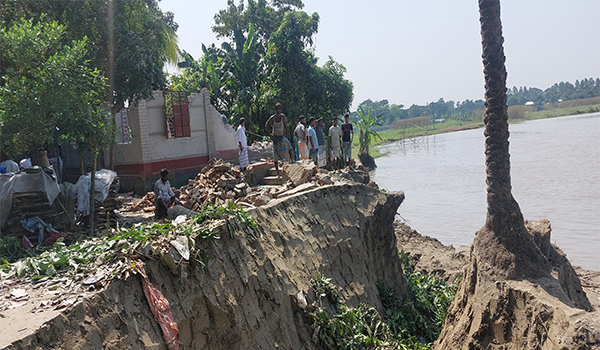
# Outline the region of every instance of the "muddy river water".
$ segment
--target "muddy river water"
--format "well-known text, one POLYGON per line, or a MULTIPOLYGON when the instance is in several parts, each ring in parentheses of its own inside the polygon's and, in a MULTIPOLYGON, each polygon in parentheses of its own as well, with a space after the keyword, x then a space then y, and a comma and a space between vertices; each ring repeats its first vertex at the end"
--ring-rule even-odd
MULTIPOLYGON (((531 121, 510 125, 511 172, 513 195, 519 204, 526 220, 550 219, 552 227, 552 242, 558 245, 573 263, 587 269, 600 270, 600 113, 589 114, 531 121)), ((437 238, 443 243, 458 246, 471 244, 475 233, 485 222, 486 208, 485 159, 483 128, 420 138, 382 147, 382 151, 389 153, 376 160, 378 166, 373 177, 382 189, 405 191, 406 198, 399 210, 400 218, 422 234, 437 238)))

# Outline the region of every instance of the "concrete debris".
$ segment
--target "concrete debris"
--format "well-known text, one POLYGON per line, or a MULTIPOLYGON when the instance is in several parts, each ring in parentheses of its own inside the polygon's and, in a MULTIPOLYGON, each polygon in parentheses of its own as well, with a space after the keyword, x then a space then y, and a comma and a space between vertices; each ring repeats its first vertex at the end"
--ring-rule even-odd
POLYGON ((27 291, 24 289, 14 289, 10 292, 10 296, 13 301, 23 301, 29 299, 27 291))
POLYGON ((289 164, 285 170, 286 174, 294 186, 298 186, 311 180, 314 175, 316 175, 318 169, 313 162, 308 160, 304 160, 296 163, 289 164))
POLYGON ((248 150, 250 159, 267 158, 271 158, 273 150, 271 141, 257 141, 248 147, 248 150))
MULTIPOLYGON (((256 162, 247 167, 246 171, 243 173, 231 164, 219 159, 212 159, 194 179, 190 179, 186 185, 182 186, 179 190, 172 189, 180 194, 181 205, 193 211, 199 211, 208 205, 215 205, 220 206, 235 203, 246 209, 250 209, 268 204, 271 200, 286 197, 322 186, 334 185, 339 182, 344 183, 357 183, 369 184, 370 181, 368 171, 361 166, 335 171, 329 171, 325 169, 319 169, 313 162, 306 160, 284 165, 280 179, 272 184, 263 180, 266 179, 276 178, 274 164, 269 161, 256 162)), ((144 197, 136 201, 126 210, 150 212, 154 210, 154 192, 148 192, 144 197)))

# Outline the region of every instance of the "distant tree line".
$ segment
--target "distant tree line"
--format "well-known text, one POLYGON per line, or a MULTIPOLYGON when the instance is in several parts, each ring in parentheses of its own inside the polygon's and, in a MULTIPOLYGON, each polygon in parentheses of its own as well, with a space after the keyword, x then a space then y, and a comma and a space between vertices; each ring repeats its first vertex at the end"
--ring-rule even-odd
MULTIPOLYGON (((388 126, 398 120, 408 119, 426 116, 430 117, 432 122, 438 119, 455 119, 461 121, 469 121, 474 119, 478 115, 477 111, 484 110, 484 100, 466 100, 462 102, 446 101, 441 97, 437 102, 432 102, 426 105, 413 105, 405 109, 403 104, 389 104, 388 100, 373 101, 368 99, 360 103, 357 108, 365 110, 373 109, 373 115, 382 115, 380 121, 384 126, 388 126)), ((351 112, 351 120, 358 120, 359 116, 358 112, 351 112)))
MULTIPOLYGON (((365 100, 359 104, 357 110, 351 113, 351 119, 355 121, 359 119, 358 109, 368 110, 373 108, 373 115, 380 116, 380 123, 386 127, 398 120, 427 116, 433 121, 441 119, 454 119, 460 121, 470 121, 482 118, 485 105, 483 100, 466 100, 461 102, 447 101, 441 98, 436 102, 432 102, 426 105, 413 105, 408 108, 401 104, 390 104, 387 99, 376 101, 369 99, 365 100)), ((536 109, 543 109, 544 104, 577 99, 590 98, 600 96, 600 79, 588 79, 578 80, 573 84, 566 82, 557 83, 545 90, 534 87, 530 88, 524 87, 519 88, 515 87, 507 91, 507 106, 523 105, 531 101, 536 109)))
POLYGON ((528 102, 533 102, 537 110, 542 109, 543 105, 547 103, 553 103, 561 101, 589 98, 600 96, 600 79, 588 78, 590 79, 576 80, 575 85, 568 82, 564 82, 556 83, 545 90, 533 87, 528 89, 527 87, 514 88, 507 90, 507 106, 524 105, 528 102))

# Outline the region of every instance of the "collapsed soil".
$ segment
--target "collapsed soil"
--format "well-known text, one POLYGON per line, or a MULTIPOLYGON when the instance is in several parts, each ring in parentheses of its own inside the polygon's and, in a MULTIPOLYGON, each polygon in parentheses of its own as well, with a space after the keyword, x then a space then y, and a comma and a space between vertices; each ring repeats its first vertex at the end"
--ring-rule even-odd
MULTIPOLYGON (((346 303, 354 307, 362 302, 381 308, 375 284, 381 279, 403 293, 406 288, 396 253, 404 250, 418 270, 436 275, 448 281, 460 281, 471 262, 471 248, 446 246, 437 240, 420 234, 408 226, 393 219, 403 194, 385 194, 363 185, 342 185, 323 187, 272 202, 251 212, 261 229, 252 237, 243 232, 230 232, 222 225, 218 245, 208 244, 203 248, 209 258, 205 271, 188 271, 187 276, 173 273, 159 261, 147 263, 150 279, 168 299, 180 329, 181 349, 241 349, 252 348, 317 349, 307 318, 296 297, 299 291, 310 292, 309 279, 321 273, 340 286, 346 303)), ((476 297, 493 303, 456 301, 453 306, 455 313, 465 313, 471 321, 466 327, 456 318, 448 321, 436 346, 441 349, 600 349, 600 272, 574 268, 589 303, 588 311, 576 306, 559 283, 558 271, 551 277, 555 280, 519 281, 498 281, 487 284, 479 283, 476 297), (489 314, 495 310, 505 313, 491 323, 489 314)), ((61 349, 112 349, 133 348, 166 349, 160 330, 149 309, 137 275, 96 290, 88 290, 64 297, 49 309, 38 308, 49 289, 40 288, 31 292, 29 301, 23 306, 3 312, 0 347, 10 349, 56 348, 61 349)), ((14 286, 2 285, 2 295, 14 286)), ((467 288, 470 281, 462 281, 462 288, 467 288)))
MULTIPOLYGON (((434 348, 441 349, 600 349, 600 272, 573 268, 557 246, 544 248, 555 253, 550 260, 555 269, 550 276, 532 281, 524 280, 499 280, 486 283, 472 275, 467 275, 461 285, 461 290, 472 288, 472 294, 459 293, 450 311, 443 330, 434 348)), ((445 246, 434 238, 423 236, 403 223, 395 222, 398 249, 406 253, 418 270, 435 275, 448 281, 460 279, 471 265, 471 247, 445 246)), ((549 221, 528 221, 525 226, 533 235, 541 229, 549 232, 549 221)))
MULTIPOLYGON (((308 303, 315 299, 310 294, 310 279, 320 274, 332 278, 332 282, 341 287, 345 302, 356 307, 361 301, 381 308, 376 282, 383 281, 402 295, 407 291, 397 253, 392 219, 404 197, 402 193, 384 193, 364 185, 349 185, 327 186, 274 201, 251 212, 258 226, 253 236, 241 230, 229 231, 227 224, 218 227, 220 239, 216 244, 204 242, 200 248, 207 257, 205 270, 189 270, 175 274, 159 261, 147 261, 146 266, 150 280, 168 300, 179 329, 181 349, 264 349, 283 348, 308 349, 319 348, 311 339, 312 334, 307 315, 299 305, 296 295, 301 291, 308 294, 308 303)), ((62 349, 112 349, 135 348, 166 349, 161 331, 150 311, 138 275, 115 281, 101 291, 79 300, 57 315, 52 313, 43 326, 9 345, 2 343, 9 349, 57 348, 62 349)), ((9 322, 21 317, 6 315, 9 322)))

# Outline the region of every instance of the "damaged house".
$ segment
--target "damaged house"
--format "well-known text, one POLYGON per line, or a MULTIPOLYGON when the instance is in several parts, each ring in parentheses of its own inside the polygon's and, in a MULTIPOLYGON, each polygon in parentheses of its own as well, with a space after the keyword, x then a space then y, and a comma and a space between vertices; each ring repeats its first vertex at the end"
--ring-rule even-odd
MULTIPOLYGON (((114 154, 115 169, 120 179, 122 190, 142 194, 152 187, 162 168, 169 168, 171 183, 175 185, 195 176, 210 159, 217 158, 237 162, 237 135, 234 127, 226 123, 224 117, 211 105, 209 92, 204 88, 202 92, 189 94, 177 91, 155 91, 152 100, 142 100, 136 105, 117 113, 116 119, 118 139, 114 154)), ((79 174, 79 158, 75 149, 68 146, 65 163, 68 174, 79 174)), ((105 166, 109 165, 108 152, 98 161, 105 166)))

